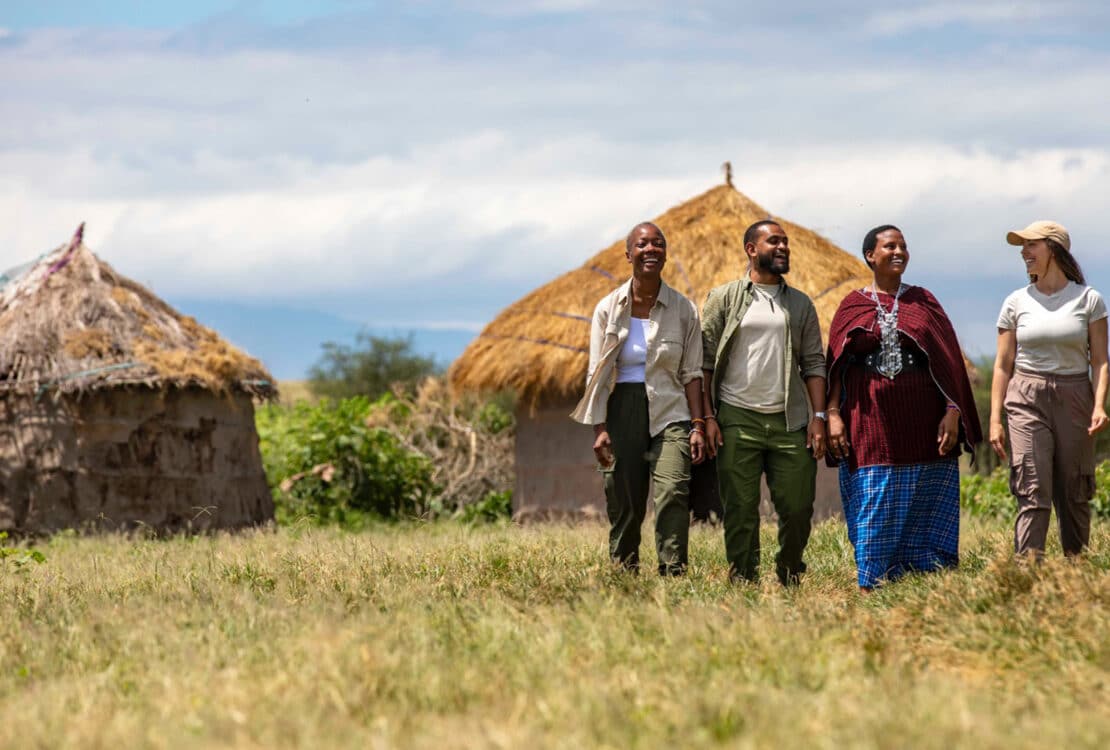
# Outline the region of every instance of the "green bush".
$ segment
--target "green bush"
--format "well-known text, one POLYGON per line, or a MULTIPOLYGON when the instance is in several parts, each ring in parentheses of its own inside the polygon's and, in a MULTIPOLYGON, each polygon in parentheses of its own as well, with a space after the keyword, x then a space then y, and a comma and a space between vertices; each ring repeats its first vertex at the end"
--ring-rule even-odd
POLYGON ((291 407, 268 405, 259 409, 257 420, 263 462, 274 497, 276 516, 280 524, 308 517, 320 524, 335 523, 346 526, 359 526, 371 519, 392 519, 423 516, 436 492, 430 460, 404 448, 395 436, 384 428, 367 426, 367 418, 375 405, 367 397, 358 396, 334 402, 326 399, 315 405, 300 403, 291 407))
POLYGON ((504 522, 510 520, 512 511, 511 507, 512 491, 492 491, 479 501, 463 506, 456 514, 455 518, 462 522, 471 524, 504 522))
POLYGON ((960 498, 961 508, 971 515, 1001 518, 1012 517, 1016 511, 1016 502, 1009 489, 1009 471, 1007 467, 999 466, 989 474, 974 474, 962 477, 960 487, 960 498))
MULTIPOLYGON (((1016 501, 1010 491, 1008 467, 1000 466, 987 475, 975 474, 962 477, 960 491, 962 508, 971 515, 1002 518, 1013 517, 1016 513, 1016 501)), ((1095 494, 1091 501, 1092 516, 1110 519, 1110 461, 1104 461, 1096 466, 1095 480, 1096 484, 1095 494)))

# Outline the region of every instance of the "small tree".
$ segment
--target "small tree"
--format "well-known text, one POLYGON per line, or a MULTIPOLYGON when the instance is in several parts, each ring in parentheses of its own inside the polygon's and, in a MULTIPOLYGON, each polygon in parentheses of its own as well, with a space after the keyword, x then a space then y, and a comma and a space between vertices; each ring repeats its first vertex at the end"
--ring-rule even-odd
POLYGON ((374 400, 397 384, 409 389, 423 378, 436 372, 437 368, 433 358, 414 353, 412 337, 400 338, 384 338, 361 332, 357 335, 355 347, 328 341, 322 345, 323 353, 320 359, 309 371, 309 387, 318 396, 340 399, 363 394, 374 400))

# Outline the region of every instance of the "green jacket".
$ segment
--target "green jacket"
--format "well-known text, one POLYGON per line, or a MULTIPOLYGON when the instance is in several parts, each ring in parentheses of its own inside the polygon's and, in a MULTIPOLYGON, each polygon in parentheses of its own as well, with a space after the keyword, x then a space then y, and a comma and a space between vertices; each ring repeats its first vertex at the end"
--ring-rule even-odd
MULTIPOLYGON (((806 294, 790 287, 782 280, 781 303, 789 332, 784 346, 787 390, 785 396, 787 429, 792 431, 804 428, 810 420, 811 408, 803 378, 826 376, 826 365, 819 324, 813 302, 806 294)), ((752 280, 746 276, 709 291, 702 313, 703 369, 714 371, 708 393, 716 411, 723 365, 727 365, 742 320, 753 300, 752 280)))

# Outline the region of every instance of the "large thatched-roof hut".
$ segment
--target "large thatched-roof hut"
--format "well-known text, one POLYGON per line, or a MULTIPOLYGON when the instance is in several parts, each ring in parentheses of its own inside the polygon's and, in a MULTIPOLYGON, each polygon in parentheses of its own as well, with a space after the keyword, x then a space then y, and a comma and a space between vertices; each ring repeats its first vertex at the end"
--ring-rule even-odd
POLYGON ((0 529, 38 534, 68 527, 118 529, 145 527, 164 532, 242 527, 271 520, 274 508, 261 465, 251 398, 273 395, 272 379, 260 363, 222 340, 216 333, 174 310, 144 287, 120 275, 83 245, 81 228, 70 242, 0 280, 0 529))
MULTIPOLYGON (((514 514, 520 518, 601 513, 604 507, 600 479, 593 465, 591 428, 573 423, 567 416, 583 390, 587 366, 590 316, 598 300, 630 275, 622 238, 580 266, 543 286, 503 310, 470 345, 450 369, 450 379, 455 389, 486 391, 512 388, 519 397, 514 514)), ((664 213, 654 220, 668 237, 668 258, 663 279, 701 306, 711 288, 738 277, 746 266, 742 238, 747 226, 772 214, 727 184, 715 188, 664 213)), ((776 216, 789 235, 791 248, 789 283, 809 294, 815 303, 824 335, 841 300, 851 289, 871 282, 870 272, 859 256, 847 253, 813 231, 776 216)), ((839 512, 839 498, 833 473, 824 470, 819 477, 818 516, 839 512)))

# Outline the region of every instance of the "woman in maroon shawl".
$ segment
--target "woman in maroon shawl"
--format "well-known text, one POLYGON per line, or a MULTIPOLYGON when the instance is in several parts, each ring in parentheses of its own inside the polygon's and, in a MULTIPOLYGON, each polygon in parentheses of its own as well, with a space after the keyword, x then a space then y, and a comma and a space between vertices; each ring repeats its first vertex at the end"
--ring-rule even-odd
POLYGON ((850 292, 842 302, 830 326, 828 361, 829 463, 839 464, 841 493, 850 540, 854 546, 860 588, 865 591, 908 572, 954 567, 958 560, 959 512, 959 474, 957 458, 962 444, 968 448, 981 440, 980 426, 961 350, 951 323, 934 296, 923 288, 901 283, 910 256, 899 228, 887 224, 869 231, 863 242, 863 257, 875 275, 871 286, 850 292))

